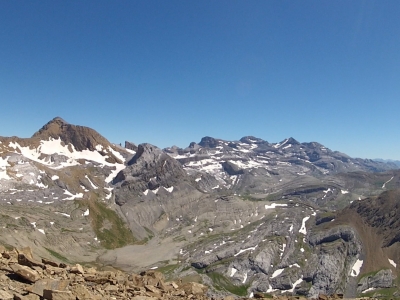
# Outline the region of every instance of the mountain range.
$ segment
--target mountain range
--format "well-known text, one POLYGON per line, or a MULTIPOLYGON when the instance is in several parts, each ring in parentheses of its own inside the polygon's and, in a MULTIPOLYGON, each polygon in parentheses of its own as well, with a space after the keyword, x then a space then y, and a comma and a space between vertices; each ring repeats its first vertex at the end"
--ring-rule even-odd
POLYGON ((205 136, 199 143, 192 142, 187 148, 172 147, 161 149, 154 145, 125 142, 124 147, 110 142, 93 129, 70 124, 58 116, 46 124, 29 138, 0 137, 0 243, 6 247, 31 247, 40 257, 67 262, 94 263, 103 266, 109 265, 127 271, 158 269, 168 277, 201 282, 211 288, 209 294, 251 296, 256 293, 301 295, 311 297, 321 294, 343 294, 348 297, 362 296, 399 295, 397 265, 400 261, 398 210, 400 171, 395 163, 350 157, 343 153, 331 150, 316 142, 301 143, 290 137, 279 143, 271 143, 249 135, 235 142, 205 136))

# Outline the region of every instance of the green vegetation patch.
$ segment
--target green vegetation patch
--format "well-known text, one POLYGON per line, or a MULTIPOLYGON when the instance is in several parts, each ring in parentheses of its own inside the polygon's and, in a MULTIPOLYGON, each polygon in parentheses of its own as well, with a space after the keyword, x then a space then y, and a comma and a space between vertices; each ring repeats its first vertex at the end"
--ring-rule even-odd
POLYGON ((246 284, 247 285, 243 285, 237 286, 231 283, 230 280, 221 274, 216 272, 209 272, 211 273, 207 273, 207 274, 212 280, 214 284, 213 285, 216 290, 223 291, 227 291, 233 294, 240 296, 247 296, 247 289, 248 289, 250 285, 246 284))
POLYGON ((64 262, 69 263, 69 260, 65 257, 59 253, 55 251, 48 248, 44 247, 51 255, 59 260, 64 262))
POLYGON ((178 264, 169 264, 171 265, 166 265, 158 268, 156 271, 163 273, 166 279, 169 280, 172 278, 173 278, 174 271, 180 267, 180 265, 178 264))
POLYGON ((360 294, 361 297, 377 298, 382 299, 399 299, 399 297, 394 297, 393 295, 398 291, 397 288, 393 287, 395 288, 388 288, 378 289, 368 292, 360 294))
POLYGON ((107 207, 105 203, 99 202, 92 198, 86 203, 90 210, 90 216, 92 223, 92 227, 101 243, 101 245, 107 249, 112 249, 122 247, 131 244, 135 242, 132 232, 130 230, 116 212, 111 209, 107 207))

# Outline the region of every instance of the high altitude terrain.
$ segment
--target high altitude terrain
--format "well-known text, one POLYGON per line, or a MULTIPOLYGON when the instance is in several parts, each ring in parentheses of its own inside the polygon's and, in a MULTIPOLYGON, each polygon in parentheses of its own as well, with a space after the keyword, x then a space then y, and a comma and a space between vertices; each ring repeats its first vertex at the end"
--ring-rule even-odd
POLYGON ((60 118, 54 118, 30 138, 0 137, 0 243, 8 247, 31 246, 39 256, 66 261, 94 262, 127 270, 160 269, 169 277, 197 280, 209 285, 212 292, 250 296, 256 292, 275 294, 287 293, 313 297, 319 294, 343 293, 348 296, 397 293, 398 276, 397 265, 400 261, 398 211, 400 172, 395 164, 352 158, 315 142, 301 143, 290 137, 277 144, 249 136, 234 142, 206 137, 184 149, 176 147, 161 149, 153 145, 125 143, 125 147, 112 144, 93 129, 70 124, 60 118))

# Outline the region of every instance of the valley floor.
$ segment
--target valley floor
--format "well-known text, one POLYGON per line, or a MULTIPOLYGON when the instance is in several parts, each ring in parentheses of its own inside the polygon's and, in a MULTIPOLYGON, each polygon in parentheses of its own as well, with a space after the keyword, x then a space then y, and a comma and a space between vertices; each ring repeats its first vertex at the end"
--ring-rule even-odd
POLYGON ((183 243, 175 242, 168 238, 161 241, 157 236, 144 245, 131 245, 112 250, 109 250, 98 258, 98 262, 104 265, 112 265, 112 266, 128 272, 136 272, 144 269, 148 269, 150 265, 154 268, 158 267, 161 261, 167 263, 177 259, 183 243))

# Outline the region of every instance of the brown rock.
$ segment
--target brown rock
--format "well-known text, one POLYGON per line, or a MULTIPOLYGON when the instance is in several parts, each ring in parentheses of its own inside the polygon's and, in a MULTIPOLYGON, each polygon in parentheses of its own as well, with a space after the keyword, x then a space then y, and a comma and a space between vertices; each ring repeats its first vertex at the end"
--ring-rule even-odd
POLYGON ((94 298, 92 294, 89 291, 84 285, 79 284, 71 287, 70 288, 70 289, 74 295, 75 295, 78 300, 89 300, 94 298))
POLYGON ((208 288, 208 287, 199 283, 191 282, 190 283, 186 283, 180 287, 185 291, 186 294, 201 295, 205 294, 207 292, 208 288))
POLYGON ((236 299, 232 296, 227 296, 223 299, 226 300, 234 300, 236 299))
POLYGON ((11 264, 10 267, 14 273, 26 280, 30 282, 35 282, 39 280, 40 279, 40 275, 34 270, 26 266, 25 266, 18 264, 11 264))
POLYGON ((72 266, 70 272, 73 273, 80 274, 84 274, 84 270, 82 266, 80 264, 76 264, 73 268, 72 266))
POLYGON ((144 284, 145 285, 150 285, 157 286, 160 281, 164 281, 164 275, 160 272, 152 270, 148 270, 150 271, 143 272, 140 274, 142 277, 142 281, 144 284))
POLYGON ((177 290, 171 293, 173 294, 171 295, 176 296, 185 296, 185 294, 186 294, 184 290, 177 290))
POLYGON ((45 279, 41 279, 43 280, 36 281, 34 285, 30 286, 29 285, 26 289, 28 292, 36 294, 42 297, 43 297, 44 290, 66 290, 67 286, 70 284, 70 280, 63 280, 45 279))
POLYGON ((51 290, 44 290, 43 295, 44 293, 43 297, 44 299, 55 300, 76 300, 76 298, 72 293, 71 291, 67 291, 51 290))
POLYGON ((30 247, 23 247, 25 248, 15 249, 16 250, 18 255, 21 254, 22 254, 28 258, 31 259, 33 259, 33 255, 30 247))
POLYGON ((67 264, 63 263, 60 263, 59 266, 61 268, 67 268, 67 264))
POLYGON ((44 258, 42 258, 42 263, 46 265, 51 265, 49 266, 57 267, 58 269, 59 265, 58 263, 57 263, 44 258))
POLYGON ((97 270, 95 268, 91 267, 87 269, 86 268, 86 273, 91 274, 96 274, 97 272, 97 270))
POLYGON ((3 300, 13 300, 14 298, 14 296, 6 291, 0 290, 0 299, 3 300))
POLYGON ((46 267, 46 271, 47 273, 52 275, 57 274, 57 275, 62 274, 65 272, 65 269, 57 267, 52 267, 51 265, 47 265, 46 267))
POLYGON ((148 291, 158 295, 161 294, 161 291, 157 288, 151 285, 145 285, 146 292, 147 291, 148 291))
POLYGON ((260 292, 254 292, 254 298, 255 298, 259 299, 264 298, 264 294, 260 292))
POLYGON ((119 289, 118 286, 114 285, 109 285, 105 288, 104 289, 105 291, 112 292, 118 292, 119 289))
POLYGON ((32 267, 36 266, 42 268, 42 269, 45 268, 45 265, 42 263, 35 260, 34 259, 27 256, 23 253, 19 253, 18 256, 18 263, 25 266, 32 267))
POLYGON ((174 281, 171 281, 170 284, 174 289, 178 289, 179 285, 178 287, 178 283, 177 285, 174 281))
POLYGON ((108 282, 110 282, 109 281, 108 277, 101 276, 95 275, 84 275, 84 280, 87 281, 92 282, 98 284, 104 284, 108 282))
POLYGON ((320 294, 318 297, 318 300, 328 300, 328 296, 324 294, 320 294))
POLYGON ((17 293, 14 293, 14 300, 40 300, 40 296, 39 296, 35 294, 29 294, 24 296, 17 293))

